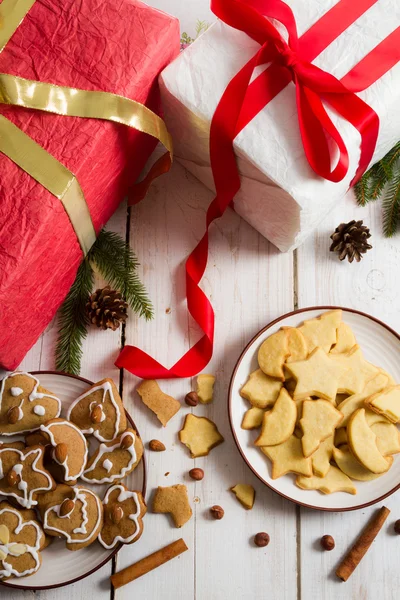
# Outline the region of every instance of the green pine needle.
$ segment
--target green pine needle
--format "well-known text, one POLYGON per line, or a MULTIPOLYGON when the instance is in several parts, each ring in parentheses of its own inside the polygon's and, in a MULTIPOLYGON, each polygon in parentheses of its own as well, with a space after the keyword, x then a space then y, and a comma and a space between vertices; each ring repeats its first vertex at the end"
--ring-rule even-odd
POLYGON ((396 232, 398 228, 400 217, 400 170, 394 177, 392 181, 388 186, 385 197, 383 201, 383 229, 385 236, 392 237, 396 232))
POLYGON ((368 203, 370 199, 369 194, 369 174, 367 173, 362 176, 362 177, 357 183, 354 187, 354 189, 357 201, 360 206, 364 206, 368 203))
POLYGON ((82 342, 86 338, 87 332, 88 319, 85 306, 93 287, 94 279, 93 269, 88 261, 84 260, 79 267, 76 278, 59 312, 59 332, 55 355, 56 370, 79 375, 82 355, 82 342))

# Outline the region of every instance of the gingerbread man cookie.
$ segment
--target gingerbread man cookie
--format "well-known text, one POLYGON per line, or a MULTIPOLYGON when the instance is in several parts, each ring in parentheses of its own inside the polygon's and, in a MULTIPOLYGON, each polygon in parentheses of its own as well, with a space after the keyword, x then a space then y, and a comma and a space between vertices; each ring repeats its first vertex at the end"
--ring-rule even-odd
POLYGON ((72 403, 68 411, 67 419, 75 424, 87 435, 93 434, 100 442, 107 442, 112 440, 125 430, 127 425, 125 411, 117 389, 114 383, 111 379, 105 379, 90 387, 88 390, 72 403))
POLYGON ((48 535, 55 536, 60 536, 66 538, 66 548, 72 551, 77 550, 90 545, 97 537, 103 525, 103 506, 97 495, 92 491, 81 486, 67 489, 73 490, 72 498, 69 490, 62 501, 58 500, 56 504, 51 504, 44 510, 43 519, 43 528, 48 535))
POLYGON ((38 379, 30 374, 22 372, 15 372, 5 377, 2 381, 0 389, 0 433, 3 435, 12 435, 17 433, 28 432, 39 428, 41 424, 60 415, 61 407, 61 402, 57 397, 41 387, 38 379))
POLYGON ((92 483, 99 484, 110 483, 125 477, 134 470, 142 458, 143 452, 143 445, 141 440, 133 429, 127 429, 124 433, 114 440, 110 442, 102 443, 94 454, 90 458, 82 476, 82 480, 92 483))
POLYGON ((37 504, 37 494, 41 492, 46 492, 55 488, 55 483, 51 475, 43 466, 44 449, 41 445, 20 450, 16 448, 0 448, 0 495, 9 496, 25 508, 30 508, 37 504))
POLYGON ((140 537, 143 531, 143 517, 147 510, 142 494, 136 491, 129 491, 123 484, 115 484, 108 489, 103 500, 104 512, 104 524, 98 538, 100 543, 108 550, 114 548, 118 542, 125 544, 131 544, 137 541, 140 537))
POLYGON ((32 518, 32 511, 28 510, 18 510, 6 502, 0 502, 0 579, 3 580, 12 577, 21 577, 28 576, 36 572, 39 568, 41 564, 40 550, 45 546, 45 536, 40 524, 36 519, 32 518))
POLYGON ((59 418, 52 420, 41 426, 40 431, 53 448, 51 455, 54 462, 53 466, 49 467, 57 480, 71 485, 75 484, 78 478, 82 475, 87 461, 88 453, 87 441, 81 430, 71 422, 59 418))

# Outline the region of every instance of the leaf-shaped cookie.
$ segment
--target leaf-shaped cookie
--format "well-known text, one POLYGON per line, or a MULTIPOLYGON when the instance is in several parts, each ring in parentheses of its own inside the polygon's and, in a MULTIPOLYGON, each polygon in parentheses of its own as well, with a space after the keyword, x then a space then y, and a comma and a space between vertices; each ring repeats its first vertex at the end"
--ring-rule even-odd
POLYGON ((293 433, 295 426, 297 414, 297 410, 296 405, 284 387, 282 388, 276 402, 271 411, 266 411, 263 418, 261 434, 255 442, 255 446, 268 446, 280 444, 289 438, 293 433))
POLYGON ((325 400, 306 400, 303 404, 302 418, 300 421, 300 425, 303 432, 302 445, 304 456, 308 457, 316 451, 321 442, 333 434, 334 430, 339 424, 343 418, 342 414, 329 402, 325 400))
POLYGON ((300 476, 296 478, 296 485, 305 490, 318 490, 323 493, 328 494, 341 491, 349 493, 353 495, 357 493, 357 490, 350 478, 335 466, 331 466, 327 474, 323 477, 314 476, 308 477, 300 476))

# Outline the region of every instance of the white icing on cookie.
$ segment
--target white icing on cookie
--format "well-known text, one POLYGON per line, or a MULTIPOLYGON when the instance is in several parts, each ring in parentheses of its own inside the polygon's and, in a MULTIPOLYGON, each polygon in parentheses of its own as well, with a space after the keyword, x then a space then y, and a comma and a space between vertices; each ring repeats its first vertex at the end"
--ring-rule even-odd
POLYGON ((33 409, 33 411, 36 415, 40 416, 44 416, 45 414, 45 408, 41 405, 35 405, 33 409))
MULTIPOLYGON (((33 526, 37 532, 35 544, 33 547, 25 544, 26 550, 32 557, 35 563, 33 568, 25 570, 24 572, 17 571, 11 564, 6 562, 5 558, 0 561, 0 578, 5 578, 13 576, 20 577, 31 575, 39 569, 40 565, 39 551, 42 544, 42 536, 44 535, 37 523, 33 521, 26 521, 24 522, 19 512, 16 510, 10 508, 0 509, 0 515, 8 512, 17 516, 19 523, 14 532, 17 536, 26 526, 33 526)), ((15 556, 16 554, 12 552, 12 547, 16 542, 12 542, 1 546, 3 553, 7 555, 15 556)))
POLYGON ((113 466, 113 464, 109 459, 105 459, 102 466, 108 471, 109 473, 113 466))
POLYGON ((124 539, 120 534, 115 537, 110 545, 106 544, 102 537, 102 532, 101 531, 98 537, 99 542, 108 550, 112 549, 118 542, 126 543, 130 543, 135 537, 137 535, 140 528, 138 520, 141 512, 140 504, 137 493, 127 490, 121 485, 116 484, 108 489, 103 501, 104 506, 108 504, 110 494, 116 489, 120 490, 118 498, 118 502, 122 502, 133 497, 136 507, 136 512, 128 516, 134 522, 136 527, 134 533, 130 536, 124 539))
POLYGON ((79 435, 83 442, 85 449, 84 456, 82 460, 82 464, 81 468, 78 473, 70 474, 68 462, 68 455, 63 463, 59 463, 56 459, 53 452, 53 459, 59 464, 64 467, 65 472, 64 475, 64 481, 73 481, 81 477, 85 467, 87 461, 88 453, 87 443, 82 431, 76 425, 71 422, 65 421, 60 421, 58 422, 53 422, 46 425, 41 425, 40 430, 43 431, 49 435, 50 441, 54 448, 57 444, 54 435, 51 429, 58 426, 68 426, 74 429, 79 435))
POLYGON ((24 399, 23 398, 18 406, 18 419, 16 420, 20 421, 23 417, 23 412, 21 407, 24 401, 24 399))
POLYGON ((16 397, 23 393, 23 389, 19 387, 11 387, 10 390, 11 395, 14 397, 16 397))
POLYGON ((98 404, 97 403, 96 401, 92 401, 89 406, 89 411, 91 414, 92 408, 94 405, 98 406, 101 413, 100 421, 98 422, 103 422, 106 418, 102 405, 98 404))
MULTIPOLYGON (((114 430, 113 438, 118 435, 120 423, 121 415, 120 409, 114 397, 111 383, 107 381, 101 385, 95 386, 77 398, 69 407, 67 415, 67 419, 70 420, 72 411, 74 408, 80 401, 98 390, 102 390, 103 394, 101 404, 104 404, 108 392, 111 401, 115 409, 116 413, 115 429, 114 430)), ((100 432, 92 427, 81 430, 86 434, 93 434, 100 442, 112 441, 103 437, 100 432)), ((106 417, 102 408, 103 415, 100 422, 104 421, 106 417)), ((89 410, 90 411, 93 403, 90 403, 89 410)))
POLYGON ((100 501, 96 494, 90 490, 85 488, 73 488, 75 495, 74 500, 80 500, 82 503, 82 524, 73 530, 72 534, 49 525, 48 521, 50 513, 54 512, 58 517, 60 512, 61 504, 59 505, 53 506, 47 509, 44 514, 43 525, 44 529, 48 529, 50 531, 54 531, 65 537, 67 543, 84 543, 90 539, 90 538, 100 525, 102 513, 100 501), (87 504, 86 495, 88 494, 94 497, 97 505, 97 518, 96 523, 87 537, 78 539, 73 539, 70 535, 87 534, 87 526, 89 519, 87 511, 87 504))
MULTIPOLYGON (((97 455, 92 465, 83 471, 81 478, 88 482, 95 482, 99 484, 107 483, 111 483, 117 479, 123 478, 130 470, 137 459, 135 448, 135 436, 131 431, 126 431, 121 436, 120 442, 115 444, 112 446, 108 446, 104 443, 100 444, 97 455), (104 454, 109 454, 121 447, 122 440, 128 436, 133 437, 133 442, 129 447, 123 449, 130 453, 131 457, 128 464, 119 471, 111 475, 103 477, 102 479, 92 479, 85 476, 97 467, 104 454)), ((114 465, 110 460, 106 459, 102 462, 102 466, 107 470, 109 474, 114 465), (110 468, 107 468, 109 462, 111 464, 110 468), (105 465, 106 461, 108 461, 106 467, 105 465)))
POLYGON ((2 461, 0 458, 0 480, 4 478, 3 466, 2 461))
POLYGON ((43 451, 41 448, 36 448, 31 450, 25 454, 21 451, 13 448, 2 448, 0 451, 0 455, 4 452, 14 452, 18 454, 21 462, 13 466, 12 468, 20 477, 20 481, 18 484, 18 489, 23 492, 23 497, 13 492, 7 492, 0 490, 0 495, 14 497, 21 506, 25 508, 31 508, 35 505, 37 505, 37 501, 33 499, 33 495, 38 492, 45 491, 50 491, 53 487, 53 483, 51 477, 47 472, 42 470, 37 467, 37 463, 41 456, 43 451), (34 488, 28 491, 28 483, 24 481, 22 476, 23 464, 27 457, 32 454, 37 454, 37 455, 32 464, 32 470, 45 476, 48 482, 48 487, 34 488))

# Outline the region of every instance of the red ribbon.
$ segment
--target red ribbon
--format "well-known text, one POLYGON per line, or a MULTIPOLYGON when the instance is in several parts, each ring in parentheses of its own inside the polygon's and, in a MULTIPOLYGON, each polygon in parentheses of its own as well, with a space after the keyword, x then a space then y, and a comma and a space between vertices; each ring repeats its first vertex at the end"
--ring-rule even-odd
POLYGON ((244 32, 260 44, 258 52, 237 74, 228 85, 214 113, 210 131, 210 160, 217 194, 208 208, 206 218, 206 232, 186 262, 186 291, 189 311, 204 333, 197 343, 169 370, 138 348, 125 345, 116 362, 117 367, 126 369, 143 379, 190 377, 204 369, 212 356, 214 331, 214 314, 211 304, 198 285, 206 269, 208 254, 208 231, 212 222, 223 214, 240 188, 240 180, 233 148, 233 141, 240 131, 281 91, 291 82, 295 84, 299 123, 305 153, 311 167, 318 175, 334 182, 341 181, 347 174, 349 162, 346 146, 326 111, 324 103, 328 104, 359 131, 361 138, 360 160, 353 182, 358 179, 367 168, 373 156, 379 129, 379 119, 376 113, 353 92, 367 88, 399 61, 400 27, 374 49, 340 81, 311 63, 325 48, 373 5, 378 0, 341 0, 302 36, 298 38, 294 17, 290 7, 280 0, 211 0, 211 8, 216 15, 229 25, 244 32), (288 36, 286 41, 266 17, 274 18, 285 26, 288 36), (333 140, 340 155, 336 166, 332 168, 330 144, 333 140), (255 67, 270 62, 272 64, 250 83, 255 67))

